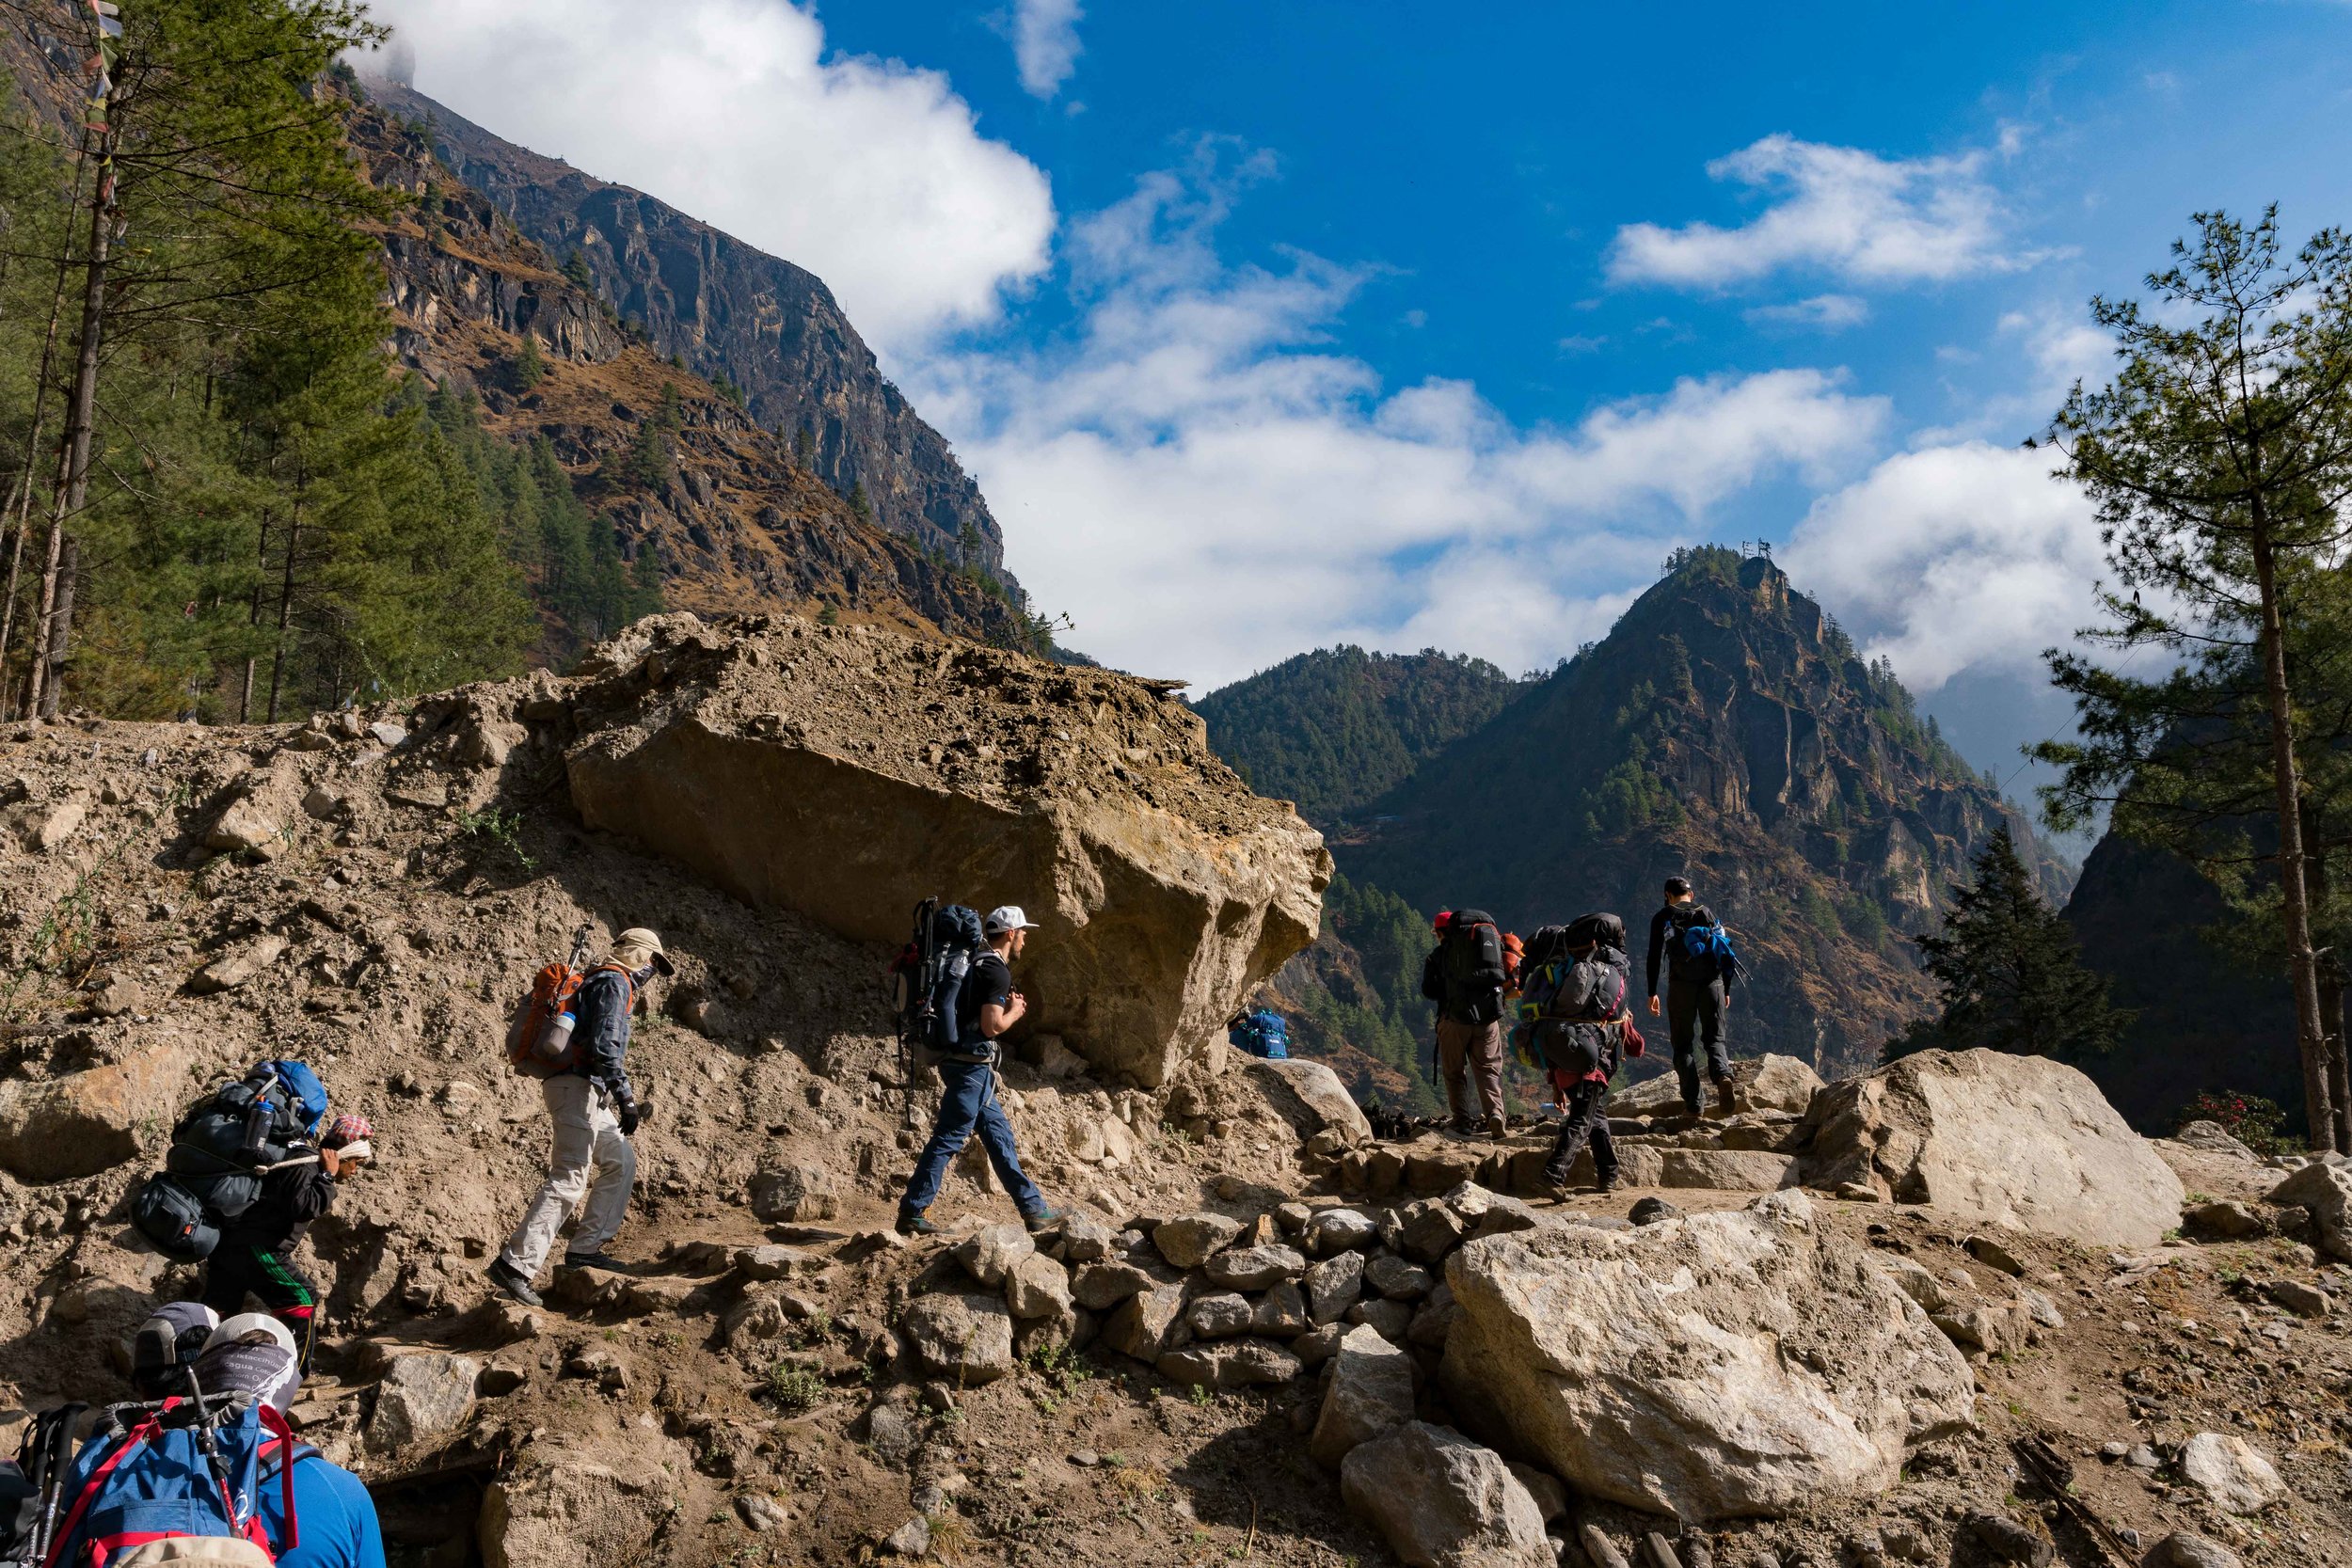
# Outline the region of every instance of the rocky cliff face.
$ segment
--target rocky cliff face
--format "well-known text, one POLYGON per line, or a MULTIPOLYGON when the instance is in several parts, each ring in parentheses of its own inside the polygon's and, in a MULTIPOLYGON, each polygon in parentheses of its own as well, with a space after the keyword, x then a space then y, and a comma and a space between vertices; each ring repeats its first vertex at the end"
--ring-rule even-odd
POLYGON ((1003 537, 979 491, 949 449, 889 381, 821 279, 788 261, 773 258, 643 193, 605 182, 511 143, 405 87, 373 83, 369 88, 389 113, 428 131, 434 150, 458 179, 479 191, 562 266, 577 254, 596 294, 643 329, 659 355, 681 356, 697 374, 739 387, 753 421, 790 441, 805 429, 814 438, 810 469, 845 497, 862 487, 880 524, 961 563, 1002 577, 1003 537))
POLYGON ((1416 768, 1401 784, 1344 821, 1322 822, 1350 879, 1396 892, 1421 911, 1477 904, 1521 931, 1599 907, 1619 910, 1640 941, 1665 876, 1684 872, 1732 929, 1755 973, 1731 1023, 1738 1049, 1782 1051, 1829 1071, 1863 1065, 1931 996, 1906 937, 1931 926, 1993 829, 2006 822, 2055 896, 2064 892, 2065 871, 2034 847, 2028 824, 1937 736, 1891 673, 1862 661, 1842 633, 1768 561, 1708 548, 1690 552, 1626 613, 1608 638, 1416 768))
POLYGON ((1005 645, 1025 646, 1033 639, 1025 617, 1000 582, 944 563, 911 539, 871 524, 744 408, 702 376, 668 364, 592 292, 578 285, 481 194, 452 177, 421 133, 365 104, 352 118, 353 143, 376 184, 408 193, 416 204, 383 234, 395 352, 406 366, 477 395, 490 431, 518 444, 546 437, 585 501, 612 522, 627 559, 654 552, 668 604, 691 610, 826 609, 910 629, 934 628, 1005 645), (525 337, 535 340, 546 367, 541 381, 524 388, 516 369, 525 337), (664 451, 663 473, 631 471, 630 450, 649 439, 664 451), (676 430, 646 433, 675 389, 676 430))

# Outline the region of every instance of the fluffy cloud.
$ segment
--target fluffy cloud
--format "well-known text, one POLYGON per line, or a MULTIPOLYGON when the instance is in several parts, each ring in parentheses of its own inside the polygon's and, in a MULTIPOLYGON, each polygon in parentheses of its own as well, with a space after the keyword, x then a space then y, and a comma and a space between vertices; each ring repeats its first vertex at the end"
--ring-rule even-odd
POLYGON ((1711 289, 1756 279, 1788 267, 1816 269, 1854 284, 1876 285, 1941 280, 2016 267, 2026 260, 2004 252, 2000 202, 1984 177, 1987 153, 1903 160, 1774 135, 1708 165, 1709 176, 1776 194, 1776 202, 1751 223, 1730 230, 1701 222, 1673 229, 1642 222, 1619 230, 1608 262, 1613 281, 1711 289))
POLYGON ((2105 572, 2096 517, 2082 491, 2052 477, 2053 453, 1971 441, 1905 452, 1886 459, 1859 482, 1816 501, 1781 557, 1794 577, 1833 607, 1869 654, 1890 657, 1903 679, 1916 689, 1933 690, 1963 670, 2038 674, 2044 647, 2071 642, 2073 632, 2093 619, 2092 585, 2105 572))
POLYGON ((1084 14, 1079 0, 1017 0, 1012 24, 1012 40, 1022 85, 1026 92, 1041 99, 1052 99, 1074 71, 1081 46, 1076 28, 1084 14))
POLYGON ((1828 484, 1868 457, 1885 424, 1883 403, 1847 391, 1836 374, 1803 369, 1684 380, 1658 396, 1604 406, 1565 431, 1518 429, 1464 382, 1433 380, 1391 390, 1363 361, 1331 352, 1323 336, 1365 280, 1357 271, 1297 253, 1279 270, 1223 264, 1213 235, 1237 188, 1265 166, 1226 160, 1146 178, 1130 198, 1073 227, 1069 262, 1085 318, 1071 340, 1043 349, 1014 344, 932 356, 909 375, 909 392, 954 438, 1006 525, 1013 565, 1042 604, 1078 612, 1077 643, 1114 663, 1219 684, 1313 644, 1346 639, 1391 648, 1438 644, 1483 655, 1514 669, 1551 659, 1603 631, 1670 546, 1702 532, 1712 511, 1758 483, 1792 475, 1828 484))
POLYGON ((414 45, 418 88, 508 137, 612 180, 638 186, 766 250, 808 267, 828 280, 864 333, 885 351, 917 342, 945 327, 993 319, 1004 292, 1047 269, 1056 217, 1047 177, 1025 158, 979 134, 973 112, 942 74, 885 59, 830 55, 814 12, 778 0, 671 0, 658 8, 624 0, 374 0, 372 9, 414 45))

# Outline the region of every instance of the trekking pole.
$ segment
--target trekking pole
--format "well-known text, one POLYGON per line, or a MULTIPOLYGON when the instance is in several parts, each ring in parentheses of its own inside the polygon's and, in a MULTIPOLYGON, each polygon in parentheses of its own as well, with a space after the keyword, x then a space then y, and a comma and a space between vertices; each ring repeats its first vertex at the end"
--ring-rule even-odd
POLYGON ((72 1402, 47 1417, 48 1426, 40 1434, 36 1455, 37 1474, 32 1478, 40 1489, 40 1505, 27 1560, 35 1565, 45 1561, 52 1544, 61 1505, 64 1475, 72 1429, 87 1406, 72 1402))
POLYGON ((595 927, 593 920, 582 924, 575 933, 569 967, 576 971, 584 967, 592 952, 592 939, 595 927))

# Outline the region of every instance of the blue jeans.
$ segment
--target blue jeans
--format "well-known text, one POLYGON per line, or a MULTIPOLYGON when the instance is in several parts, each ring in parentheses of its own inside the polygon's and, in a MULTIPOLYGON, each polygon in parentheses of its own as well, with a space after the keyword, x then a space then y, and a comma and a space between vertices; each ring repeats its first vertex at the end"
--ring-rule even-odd
POLYGON ((952 1161, 962 1151, 976 1127, 993 1168, 1024 1216, 1038 1213, 1047 1207, 1044 1197, 1020 1166, 1010 1124, 993 1092, 994 1069, 992 1065, 946 1062, 937 1068, 945 1089, 933 1132, 919 1158, 900 1208, 907 1213, 923 1213, 935 1199, 952 1161))

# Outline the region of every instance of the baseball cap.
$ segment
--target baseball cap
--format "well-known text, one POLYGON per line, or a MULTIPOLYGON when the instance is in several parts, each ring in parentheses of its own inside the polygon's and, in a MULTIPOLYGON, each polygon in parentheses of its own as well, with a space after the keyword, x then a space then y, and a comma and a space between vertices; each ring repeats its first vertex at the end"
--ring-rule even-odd
POLYGON ((998 934, 1036 927, 1036 923, 1029 920, 1021 906, 1007 905, 995 908, 985 917, 984 929, 987 934, 998 934))
POLYGON ((217 1312, 199 1303, 184 1301, 165 1304, 137 1328, 133 1342, 132 1383, 145 1396, 155 1396, 171 1390, 179 1370, 195 1361, 220 1322, 217 1312))
POLYGON ((625 953, 634 955, 640 961, 631 963, 631 968, 642 967, 643 962, 649 961, 655 969, 664 975, 675 974, 674 965, 665 953, 660 936, 650 928, 636 927, 622 931, 613 941, 613 955, 617 961, 629 961, 621 957, 625 953))

